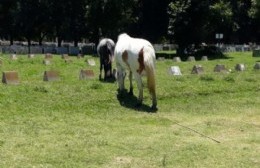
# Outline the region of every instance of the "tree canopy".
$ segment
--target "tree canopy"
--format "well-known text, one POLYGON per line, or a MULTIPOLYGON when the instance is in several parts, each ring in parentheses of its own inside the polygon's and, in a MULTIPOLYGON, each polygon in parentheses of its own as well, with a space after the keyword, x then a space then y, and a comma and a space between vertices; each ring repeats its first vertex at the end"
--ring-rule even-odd
POLYGON ((222 33, 224 36, 222 42, 229 43, 243 43, 254 42, 258 43, 260 39, 260 0, 176 0, 79 0, 0 0, 0 38, 10 40, 11 44, 15 40, 26 40, 30 43, 31 40, 38 41, 40 45, 44 40, 53 40, 57 39, 59 46, 64 41, 74 41, 75 46, 84 39, 88 39, 92 42, 97 43, 101 37, 109 37, 116 40, 118 33, 127 32, 133 36, 146 38, 153 43, 171 42, 176 43, 182 48, 192 44, 198 45, 203 42, 208 43, 216 43, 215 33, 222 33))

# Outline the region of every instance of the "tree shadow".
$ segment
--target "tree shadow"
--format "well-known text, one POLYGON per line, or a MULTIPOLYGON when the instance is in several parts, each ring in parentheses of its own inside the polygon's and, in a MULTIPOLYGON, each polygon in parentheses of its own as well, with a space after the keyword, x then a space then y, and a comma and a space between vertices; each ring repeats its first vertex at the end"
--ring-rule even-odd
POLYGON ((122 90, 124 91, 119 91, 119 89, 116 91, 118 91, 117 98, 121 106, 141 112, 154 113, 156 113, 158 109, 153 109, 149 106, 144 104, 140 105, 138 105, 138 98, 135 96, 128 93, 126 89, 122 90))

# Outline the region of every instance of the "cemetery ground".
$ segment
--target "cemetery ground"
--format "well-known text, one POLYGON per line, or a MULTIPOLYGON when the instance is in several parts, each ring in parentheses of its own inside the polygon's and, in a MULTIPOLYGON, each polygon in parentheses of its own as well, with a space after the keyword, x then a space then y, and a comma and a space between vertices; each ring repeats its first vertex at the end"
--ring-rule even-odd
MULTIPOLYGON (((253 57, 251 52, 243 53, 227 53, 227 59, 219 59, 207 61, 185 62, 174 62, 169 59, 157 61, 156 68, 158 107, 157 113, 148 113, 151 102, 147 88, 144 89, 144 105, 138 110, 134 108, 136 97, 123 97, 117 96, 117 84, 112 82, 103 82, 98 80, 99 68, 98 58, 89 56, 79 59, 72 57, 70 62, 66 62, 58 55, 54 55, 49 66, 43 64, 43 55, 37 55, 29 59, 26 55, 18 56, 18 60, 11 60, 9 55, 0 55, 2 62, 0 66, 1 72, 8 71, 17 71, 20 83, 15 85, 0 84, 0 167, 99 167, 140 167, 144 168, 171 167, 258 167, 260 163, 260 71, 252 69, 256 62, 260 61, 260 57, 253 57), (59 71, 59 80, 50 82, 43 81, 43 75, 45 70, 52 70, 59 71), (79 80, 79 73, 81 69, 89 69, 94 71, 95 79, 79 80), (180 66, 183 76, 171 76, 168 71, 170 67, 175 65, 180 66), (228 73, 212 72, 216 64, 223 64, 232 71, 228 73), (190 74, 193 66, 199 64, 204 68, 204 75, 190 74), (247 69, 242 72, 235 71, 234 66, 239 63, 244 63, 247 69), (96 60, 96 66, 90 66, 85 62, 88 58, 96 60)), ((134 95, 137 95, 137 88, 134 82, 134 95)), ((126 87, 128 88, 130 82, 126 79, 126 87)))

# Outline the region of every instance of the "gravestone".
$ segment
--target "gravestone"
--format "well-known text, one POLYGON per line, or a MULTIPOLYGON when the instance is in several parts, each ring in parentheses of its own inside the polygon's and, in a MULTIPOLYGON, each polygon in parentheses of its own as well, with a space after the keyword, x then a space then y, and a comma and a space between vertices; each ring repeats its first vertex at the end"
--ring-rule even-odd
POLYGON ((179 66, 171 66, 169 70, 169 73, 172 75, 177 76, 182 75, 182 74, 180 70, 179 66))
POLYGON ((204 70, 202 66, 200 65, 195 65, 193 68, 191 73, 194 74, 203 74, 204 72, 204 70))
POLYGON ((51 64, 51 60, 49 59, 44 59, 43 62, 44 65, 50 65, 51 64))
POLYGON ((254 50, 253 51, 253 57, 260 57, 260 49, 256 49, 254 50))
POLYGON ((235 70, 238 71, 245 71, 245 65, 243 64, 238 64, 235 66, 235 70))
POLYGON ((83 68, 80 72, 79 79, 82 80, 89 79, 93 79, 94 77, 94 71, 92 70, 83 70, 83 68))
POLYGON ((192 62, 196 61, 194 56, 189 56, 187 59, 187 61, 192 62))
POLYGON ((30 54, 29 53, 28 58, 34 58, 34 54, 30 54))
POLYGON ((55 81, 59 80, 59 72, 57 71, 50 70, 52 71, 45 71, 44 74, 43 81, 55 81))
POLYGON ((70 58, 66 58, 65 60, 64 58, 65 63, 72 63, 73 62, 70 58))
POLYGON ((218 64, 217 64, 214 69, 214 72, 222 72, 227 73, 228 71, 225 66, 226 65, 218 64))
POLYGON ((174 57, 173 60, 175 62, 181 62, 181 58, 179 57, 174 57))
POLYGON ((69 58, 68 54, 62 54, 61 57, 63 59, 69 59, 69 58))
POLYGON ((260 62, 257 62, 254 67, 255 70, 260 70, 260 62))
POLYGON ((19 82, 18 73, 15 71, 5 71, 4 73, 3 71, 2 82, 5 84, 19 84, 19 82))
POLYGON ((87 61, 88 65, 93 66, 97 65, 96 64, 94 59, 87 59, 87 61))
POLYGON ((84 55, 82 54, 78 54, 77 57, 79 59, 84 58, 84 55))
POLYGON ((51 53, 46 53, 45 55, 45 59, 52 59, 53 57, 51 53))
POLYGON ((17 58, 16 54, 11 54, 10 59, 13 60, 17 60, 17 58))
POLYGON ((206 56, 202 56, 201 61, 208 61, 208 57, 206 56))

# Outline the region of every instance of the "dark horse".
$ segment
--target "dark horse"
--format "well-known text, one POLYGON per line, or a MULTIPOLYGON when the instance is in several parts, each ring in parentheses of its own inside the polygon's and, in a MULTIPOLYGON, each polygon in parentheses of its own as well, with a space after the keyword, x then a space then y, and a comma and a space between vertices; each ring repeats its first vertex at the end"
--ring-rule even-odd
POLYGON ((102 70, 104 67, 104 80, 106 81, 113 78, 112 67, 112 58, 114 54, 115 43, 114 42, 112 39, 104 38, 99 43, 97 47, 97 51, 98 55, 100 58, 100 71, 99 78, 101 81, 102 77, 102 70))

